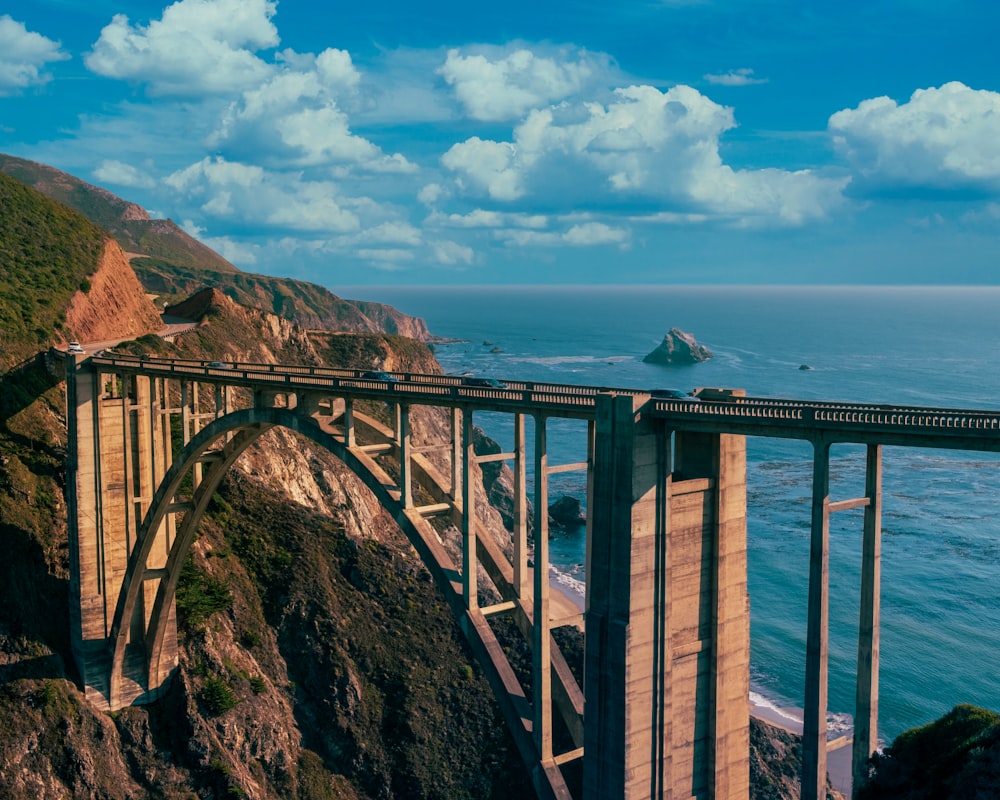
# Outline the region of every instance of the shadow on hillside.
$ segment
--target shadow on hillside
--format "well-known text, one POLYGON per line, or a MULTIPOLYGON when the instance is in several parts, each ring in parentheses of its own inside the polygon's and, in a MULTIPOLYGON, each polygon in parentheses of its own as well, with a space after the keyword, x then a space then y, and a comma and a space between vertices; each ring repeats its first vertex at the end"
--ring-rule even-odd
POLYGON ((4 558, 0 560, 0 633, 13 647, 4 648, 4 664, 0 665, 0 681, 22 678, 53 678, 76 677, 67 675, 66 664, 71 663, 69 627, 69 582, 50 573, 40 543, 27 530, 8 524, 0 524, 0 543, 4 551, 4 558))
POLYGON ((46 392, 60 383, 63 376, 55 377, 63 370, 60 364, 54 364, 50 373, 49 363, 53 356, 46 352, 37 354, 14 366, 0 376, 0 420, 6 420, 28 407, 46 392))

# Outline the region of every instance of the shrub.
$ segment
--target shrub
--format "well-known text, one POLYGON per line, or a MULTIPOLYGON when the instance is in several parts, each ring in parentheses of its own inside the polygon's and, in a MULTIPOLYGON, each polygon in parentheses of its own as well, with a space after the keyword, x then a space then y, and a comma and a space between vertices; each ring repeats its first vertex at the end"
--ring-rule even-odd
POLYGON ((235 694, 226 681, 220 677, 214 676, 206 679, 200 692, 199 698, 205 710, 212 716, 217 716, 235 707, 239 701, 235 694))

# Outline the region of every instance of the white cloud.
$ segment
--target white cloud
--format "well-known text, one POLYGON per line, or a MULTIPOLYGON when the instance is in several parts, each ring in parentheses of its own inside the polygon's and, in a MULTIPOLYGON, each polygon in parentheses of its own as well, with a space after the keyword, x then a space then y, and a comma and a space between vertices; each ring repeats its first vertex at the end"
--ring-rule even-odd
POLYGON ((731 110, 715 103, 691 87, 678 86, 664 92, 650 86, 633 86, 616 90, 611 103, 562 104, 531 112, 515 129, 512 142, 498 142, 474 137, 451 147, 440 163, 455 174, 455 186, 460 192, 506 202, 530 198, 549 204, 590 203, 606 208, 622 205, 670 203, 678 213, 710 213, 743 225, 779 224, 798 225, 809 219, 820 218, 842 202, 842 191, 848 179, 827 179, 810 171, 736 170, 723 163, 718 149, 721 135, 736 125, 731 110))
POLYGON ((360 228, 361 222, 357 212, 367 201, 341 197, 338 187, 331 182, 305 181, 297 176, 270 173, 259 167, 229 162, 220 158, 204 159, 167 177, 163 182, 197 205, 205 215, 244 225, 264 226, 277 229, 330 233, 352 231, 360 228))
POLYGON ((521 118, 527 111, 577 94, 597 74, 607 70, 607 59, 584 51, 571 54, 564 50, 551 57, 542 56, 523 48, 506 53, 496 48, 480 48, 481 52, 465 55, 457 49, 449 50, 445 63, 438 70, 472 118, 484 121, 495 121, 521 118))
POLYGON ((438 227, 463 228, 467 229, 484 228, 517 227, 533 229, 541 229, 546 227, 549 219, 544 215, 519 213, 515 212, 502 212, 494 210, 476 209, 466 214, 450 214, 436 213, 429 216, 426 221, 428 225, 438 227))
POLYGON ((209 144, 237 157, 251 157, 286 166, 352 165, 377 173, 413 173, 417 168, 400 154, 386 154, 370 141, 351 132, 349 116, 339 103, 343 95, 352 96, 360 77, 346 52, 327 49, 317 57, 303 56, 287 51, 282 54, 283 64, 258 85, 243 92, 240 100, 231 104, 213 135, 209 139, 209 144))
POLYGON ((472 265, 475 254, 473 248, 452 241, 442 240, 431 243, 431 249, 435 260, 440 264, 448 266, 461 265, 472 265))
POLYGON ((1000 191, 1000 93, 970 88, 959 82, 951 82, 940 87, 915 91, 908 102, 899 105, 887 96, 865 100, 856 108, 839 111, 830 117, 829 125, 836 147, 859 173, 876 186, 924 187, 937 190, 976 188, 980 190, 1000 191))
POLYGON ((430 183, 421 188, 417 195, 417 200, 426 206, 433 206, 445 195, 445 191, 441 185, 436 183, 430 183))
POLYGON ((100 75, 148 84, 150 94, 189 96, 231 92, 257 84, 267 76, 270 67, 254 53, 259 49, 275 47, 279 41, 277 31, 271 20, 275 13, 277 4, 268 0, 180 0, 164 9, 161 19, 151 21, 148 26, 132 25, 126 15, 118 13, 102 31, 92 50, 84 59, 87 67, 100 75))
POLYGON ((130 165, 117 160, 104 160, 94 171, 93 176, 99 183, 136 188, 153 188, 157 182, 146 172, 130 165))
POLYGON ((60 43, 49 39, 37 33, 28 31, 23 23, 14 20, 8 15, 1 15, 0 20, 0 96, 14 94, 29 86, 45 84, 51 77, 42 72, 44 65, 50 62, 68 59, 70 56, 60 50, 60 43))
POLYGON ((733 86, 742 86, 763 84, 768 82, 767 79, 759 78, 754 77, 754 70, 747 68, 740 68, 726 73, 708 74, 703 76, 706 81, 714 85, 733 86))
POLYGON ((528 230, 515 230, 509 229, 498 231, 495 236, 509 246, 529 247, 533 246, 550 247, 559 247, 563 246, 584 247, 613 244, 626 245, 630 238, 630 232, 626 229, 597 222, 587 222, 573 225, 563 232, 547 232, 528 230))
MULTIPOLYGON (((441 162, 448 169, 465 175, 474 187, 485 189, 491 198, 501 200, 515 200, 524 194, 521 175, 522 167, 518 163, 518 148, 515 144, 483 140, 477 136, 451 147, 442 157, 441 162)), ((457 182, 460 187, 464 187, 465 181, 460 177, 457 182)))
POLYGON ((410 250, 387 248, 382 249, 361 249, 357 250, 356 255, 360 258, 367 260, 379 262, 388 262, 394 264, 400 264, 410 262, 415 258, 414 253, 410 250))

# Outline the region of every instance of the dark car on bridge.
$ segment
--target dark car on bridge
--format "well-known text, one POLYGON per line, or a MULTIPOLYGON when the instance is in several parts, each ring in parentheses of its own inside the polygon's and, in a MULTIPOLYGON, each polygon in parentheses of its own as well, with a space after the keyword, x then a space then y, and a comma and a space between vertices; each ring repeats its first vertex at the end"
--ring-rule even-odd
POLYGON ((484 377, 467 377, 463 379, 463 385, 473 387, 500 389, 504 389, 508 388, 506 384, 499 380, 494 378, 484 377))
POLYGON ((664 389, 654 389, 650 390, 650 396, 659 399, 668 399, 685 401, 690 402, 700 402, 699 398, 680 390, 672 389, 664 389))
POLYGON ((398 382, 397 378, 385 371, 365 371, 360 377, 364 379, 375 380, 387 382, 398 382))

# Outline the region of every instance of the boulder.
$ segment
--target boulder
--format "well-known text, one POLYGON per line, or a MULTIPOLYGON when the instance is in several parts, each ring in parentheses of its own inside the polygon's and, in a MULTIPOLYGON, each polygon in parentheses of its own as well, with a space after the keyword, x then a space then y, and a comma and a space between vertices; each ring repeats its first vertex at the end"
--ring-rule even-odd
POLYGON ((561 528, 572 528, 585 523, 585 517, 581 510, 581 502, 576 498, 564 495, 549 506, 549 515, 550 525, 561 528))
POLYGON ((708 348, 697 343, 693 335, 674 327, 665 336, 662 343, 642 360, 647 363, 666 365, 687 365, 705 361, 714 356, 708 348))

